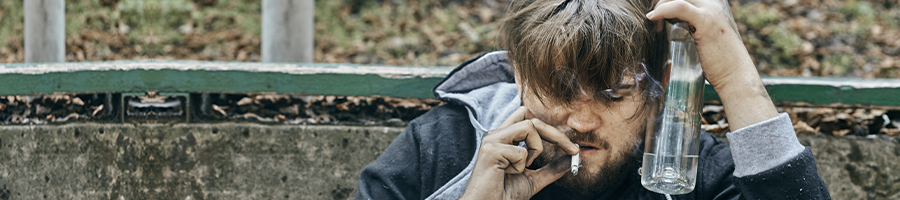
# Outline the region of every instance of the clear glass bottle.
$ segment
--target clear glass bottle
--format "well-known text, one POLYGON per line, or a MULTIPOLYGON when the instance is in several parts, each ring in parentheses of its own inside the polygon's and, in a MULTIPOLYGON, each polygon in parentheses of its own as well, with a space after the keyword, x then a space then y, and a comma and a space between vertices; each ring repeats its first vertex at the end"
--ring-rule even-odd
POLYGON ((665 30, 668 37, 668 44, 662 47, 669 46, 667 62, 665 62, 662 75, 658 78, 659 84, 663 90, 658 97, 652 97, 648 114, 643 165, 640 170, 641 176, 641 184, 649 190, 664 194, 683 194, 691 192, 694 188, 696 180, 699 148, 700 121, 703 97, 704 77, 694 40, 691 34, 690 27, 686 22, 675 20, 667 20, 665 30))

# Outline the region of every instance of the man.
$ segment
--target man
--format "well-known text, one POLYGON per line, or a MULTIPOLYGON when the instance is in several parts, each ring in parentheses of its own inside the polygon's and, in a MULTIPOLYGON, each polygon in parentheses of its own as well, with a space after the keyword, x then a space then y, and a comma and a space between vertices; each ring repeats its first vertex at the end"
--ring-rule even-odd
POLYGON ((659 2, 600 0, 519 0, 511 4, 509 17, 500 26, 498 45, 509 52, 491 52, 464 63, 435 87, 435 96, 449 104, 435 108, 411 122, 376 161, 360 173, 358 199, 666 199, 663 195, 646 190, 641 186, 638 173, 641 160, 648 99, 653 97, 651 77, 660 77, 660 61, 654 47, 660 41, 654 36, 663 19, 681 19, 691 24, 706 79, 718 93, 726 110, 732 132, 726 135, 731 143, 726 144, 707 133, 702 132, 696 188, 688 194, 672 195, 672 199, 830 199, 827 189, 817 173, 814 158, 808 149, 799 144, 787 115, 777 113, 737 32, 726 3, 719 0, 663 0, 659 2), (576 176, 569 173, 570 156, 579 153, 584 166, 576 176))

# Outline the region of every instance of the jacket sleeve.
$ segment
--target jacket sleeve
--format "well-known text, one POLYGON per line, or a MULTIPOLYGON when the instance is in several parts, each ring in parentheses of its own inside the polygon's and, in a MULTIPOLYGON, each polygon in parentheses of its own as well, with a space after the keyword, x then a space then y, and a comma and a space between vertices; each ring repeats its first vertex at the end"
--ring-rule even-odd
POLYGON ((825 184, 818 174, 812 152, 807 148, 799 155, 787 162, 765 171, 755 174, 737 178, 734 183, 739 189, 741 193, 742 199, 813 199, 817 200, 826 199, 832 199, 825 184))
POLYGON ((358 192, 355 199, 424 199, 430 195, 462 171, 471 160, 474 155, 475 144, 474 129, 470 123, 464 107, 460 106, 445 105, 436 107, 412 121, 402 133, 395 139, 378 159, 363 169, 358 178, 358 192))
POLYGON ((381 156, 374 162, 363 169, 358 178, 358 191, 355 199, 359 200, 376 199, 394 199, 398 200, 411 199, 419 199, 420 193, 420 185, 418 180, 420 172, 420 169, 418 165, 419 145, 416 138, 412 132, 416 129, 416 123, 411 123, 389 146, 381 156))
POLYGON ((824 182, 818 174, 814 157, 811 151, 799 143, 790 120, 787 114, 781 113, 778 117, 749 126, 727 134, 735 167, 733 172, 734 180, 734 185, 740 193, 740 199, 831 199, 824 182))

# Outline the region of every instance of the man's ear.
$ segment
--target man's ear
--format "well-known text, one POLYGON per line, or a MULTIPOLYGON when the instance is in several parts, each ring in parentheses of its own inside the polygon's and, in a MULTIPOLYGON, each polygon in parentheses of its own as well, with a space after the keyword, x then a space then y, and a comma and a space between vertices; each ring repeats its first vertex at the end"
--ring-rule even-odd
POLYGON ((517 91, 521 100, 521 105, 519 106, 524 106, 524 91, 523 84, 520 77, 520 73, 516 70, 515 64, 511 62, 510 65, 511 65, 514 72, 514 83, 515 83, 517 87, 517 91))

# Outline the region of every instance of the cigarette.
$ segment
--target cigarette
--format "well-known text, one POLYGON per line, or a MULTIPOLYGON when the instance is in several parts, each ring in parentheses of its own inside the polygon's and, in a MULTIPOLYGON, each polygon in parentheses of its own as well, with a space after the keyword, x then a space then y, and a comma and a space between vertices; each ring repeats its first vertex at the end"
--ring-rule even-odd
MULTIPOLYGON (((572 156, 571 161, 571 172, 573 175, 573 176, 578 174, 578 169, 581 167, 580 162, 580 152, 577 154, 572 156)), ((576 146, 578 146, 577 143, 576 146)))

